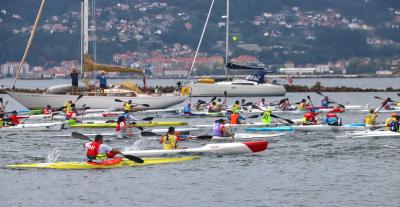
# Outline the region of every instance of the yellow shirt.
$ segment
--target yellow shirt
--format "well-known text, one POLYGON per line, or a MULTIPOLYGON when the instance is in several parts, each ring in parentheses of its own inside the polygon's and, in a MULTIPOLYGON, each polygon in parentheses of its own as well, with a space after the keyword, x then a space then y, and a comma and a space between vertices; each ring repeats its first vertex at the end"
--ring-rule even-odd
POLYGON ((376 123, 376 119, 377 115, 372 113, 370 113, 366 115, 365 120, 365 124, 370 125, 375 125, 376 123))
POLYGON ((233 106, 232 104, 231 111, 234 112, 235 112, 235 111, 240 109, 240 105, 236 104, 234 104, 233 106))
POLYGON ((67 102, 69 103, 67 103, 63 106, 65 106, 65 113, 68 113, 72 111, 71 103, 67 102))
POLYGON ((171 150, 176 149, 177 143, 177 137, 174 135, 168 135, 168 140, 167 137, 166 135, 162 137, 162 142, 164 151, 165 150, 171 150))
POLYGON ((128 103, 125 103, 124 106, 124 110, 127 111, 131 111, 132 107, 132 105, 128 103))

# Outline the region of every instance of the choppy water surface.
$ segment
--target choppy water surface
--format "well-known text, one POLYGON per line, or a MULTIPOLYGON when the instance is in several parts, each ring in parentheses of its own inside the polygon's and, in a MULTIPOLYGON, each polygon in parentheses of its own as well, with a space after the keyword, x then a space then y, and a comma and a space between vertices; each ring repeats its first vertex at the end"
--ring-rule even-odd
MULTIPOLYGON (((205 156, 200 159, 183 163, 132 168, 100 170, 67 171, 53 170, 20 170, 0 169, 0 182, 3 189, 0 193, 1 206, 158 206, 372 206, 398 206, 400 202, 400 139, 353 139, 338 137, 341 133, 290 133, 286 136, 271 139, 268 151, 254 155, 226 156, 221 157, 205 156)), ((25 162, 45 162, 49 152, 54 150, 59 153, 58 161, 83 161, 85 152, 82 148, 84 141, 71 138, 54 138, 54 134, 71 133, 72 129, 60 132, 46 133, 32 133, 0 134, 1 165, 25 162)), ((372 96, 400 98, 394 93, 326 93, 341 104, 369 104, 375 107, 381 102, 372 96)), ((143 149, 161 148, 155 139, 143 138, 121 139, 111 138, 108 144, 114 147, 128 147, 135 144, 143 149)), ((313 102, 317 105, 321 97, 315 94, 297 93, 290 93, 286 96, 295 102, 308 95, 312 96, 313 102)), ((362 114, 344 114, 343 118, 346 123, 362 121, 362 114)), ((181 142, 181 146, 194 147, 204 145, 206 141, 181 142)), ((183 119, 192 124, 209 123, 213 119, 183 119)), ((108 130, 81 129, 76 131, 83 133, 103 132, 108 130)), ((11 106, 18 107, 14 102, 10 102, 11 106)), ((246 101, 256 101, 255 97, 246 101)), ((293 115, 284 117, 297 118, 293 115)), ((273 101, 279 98, 266 99, 273 101)), ((383 121, 385 116, 378 117, 383 121)), ((202 130, 201 134, 208 133, 202 130)))

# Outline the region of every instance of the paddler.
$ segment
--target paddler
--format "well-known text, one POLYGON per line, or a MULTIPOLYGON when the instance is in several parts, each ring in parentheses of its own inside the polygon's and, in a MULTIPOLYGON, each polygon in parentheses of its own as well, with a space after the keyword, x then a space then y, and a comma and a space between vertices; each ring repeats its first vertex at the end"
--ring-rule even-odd
POLYGON ((216 104, 216 106, 218 111, 222 111, 224 107, 224 104, 221 99, 222 98, 218 98, 216 104))
POLYGON ((247 110, 246 104, 246 100, 245 99, 241 99, 241 105, 240 103, 241 109, 241 110, 245 110, 243 111, 247 110))
POLYGON ((272 110, 273 109, 269 108, 261 114, 261 121, 263 124, 267 124, 267 125, 271 124, 272 120, 272 115, 271 117, 272 110))
POLYGON ((71 104, 71 109, 70 111, 66 113, 66 119, 70 125, 73 125, 80 122, 81 121, 77 118, 78 112, 76 108, 75 109, 75 104, 71 104))
POLYGON ((131 111, 125 110, 123 114, 121 115, 125 117, 127 123, 130 123, 130 121, 138 121, 138 119, 133 116, 130 112, 131 111))
POLYGON ((96 135, 94 140, 95 141, 84 144, 84 148, 87 148, 87 157, 89 161, 96 162, 100 162, 107 159, 108 158, 112 158, 116 155, 118 154, 122 154, 120 150, 116 149, 114 149, 104 144, 103 137, 102 135, 96 135))
POLYGON ((0 117, 2 120, 5 116, 6 115, 5 106, 4 107, 2 100, 0 103, 0 117))
POLYGON ((72 106, 72 100, 70 100, 68 101, 64 104, 65 109, 64 107, 65 114, 66 113, 71 112, 72 108, 71 104, 72 106))
POLYGON ((328 112, 330 113, 327 113, 325 118, 323 122, 325 124, 332 126, 341 126, 342 124, 342 122, 340 118, 333 112, 328 112))
POLYGON ((20 125, 19 117, 18 119, 17 113, 18 115, 17 111, 12 111, 12 115, 10 116, 9 117, 10 121, 9 125, 14 126, 18 125, 19 123, 20 125))
POLYGON ((325 96, 324 99, 321 100, 321 108, 329 108, 329 104, 332 102, 329 101, 329 97, 327 96, 325 96))
POLYGON ((395 108, 388 102, 392 101, 389 99, 389 101, 386 97, 382 103, 383 104, 385 104, 383 108, 386 110, 392 110, 395 108))
POLYGON ((123 116, 119 116, 118 119, 116 127, 116 129, 115 129, 117 134, 125 133, 127 131, 128 127, 127 123, 126 122, 126 118, 123 116))
POLYGON ((50 105, 47 105, 46 108, 43 109, 43 114, 51 114, 53 111, 50 105))
POLYGON ((130 111, 128 112, 132 111, 132 110, 134 106, 132 103, 132 100, 127 101, 129 102, 125 102, 123 106, 125 112, 126 111, 130 111))
POLYGON ((169 127, 168 130, 167 134, 162 136, 160 140, 160 144, 162 144, 164 150, 171 150, 176 149, 178 148, 177 143, 178 141, 182 141, 184 139, 180 139, 176 134, 175 129, 174 127, 169 127))
POLYGON ((302 121, 303 125, 313 125, 317 124, 316 114, 317 116, 318 114, 319 113, 315 113, 315 109, 314 108, 310 108, 308 112, 304 114, 303 119, 302 117, 302 121))
POLYGON ((235 102, 231 107, 230 111, 235 112, 233 111, 240 110, 240 103, 237 99, 235 102))
POLYGON ((364 120, 365 124, 368 125, 375 125, 376 123, 376 119, 378 115, 374 110, 375 109, 370 109, 369 113, 366 116, 364 120))
POLYGON ((263 99, 262 97, 261 101, 258 102, 258 106, 262 108, 265 107, 267 107, 267 104, 264 97, 263 99))
POLYGON ((298 110, 302 110, 302 111, 306 110, 307 106, 309 105, 306 101, 306 99, 301 99, 303 100, 299 103, 298 108, 298 110))
POLYGON ((183 112, 185 114, 190 115, 191 113, 191 103, 189 102, 185 107, 184 105, 183 112))
POLYGON ((240 115, 240 110, 236 110, 232 115, 231 113, 230 120, 230 124, 240 124, 242 123, 241 120, 245 120, 245 118, 241 116, 240 115))
POLYGON ((400 116, 395 116, 395 120, 390 123, 390 131, 400 133, 400 116))
POLYGON ((390 129, 391 123, 396 121, 396 113, 392 112, 391 115, 391 117, 388 117, 385 121, 385 131, 389 131, 390 129))
POLYGON ((228 132, 225 126, 225 122, 226 123, 224 119, 219 119, 221 120, 216 120, 212 130, 212 136, 227 137, 231 137, 232 135, 232 134, 228 132))
POLYGON ((209 113, 218 112, 217 105, 216 107, 216 102, 212 102, 212 103, 208 105, 208 111, 209 113))
POLYGON ((279 108, 281 108, 283 110, 287 110, 290 106, 289 99, 287 98, 283 99, 279 102, 279 108))

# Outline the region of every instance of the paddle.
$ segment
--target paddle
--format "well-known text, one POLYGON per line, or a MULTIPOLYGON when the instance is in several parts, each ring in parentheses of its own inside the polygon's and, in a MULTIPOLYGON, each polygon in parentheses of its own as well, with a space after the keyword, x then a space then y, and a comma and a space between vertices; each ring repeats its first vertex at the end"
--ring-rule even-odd
MULTIPOLYGON (((140 105, 146 107, 150 107, 150 105, 148 104, 142 104, 132 103, 136 105, 140 105)), ((125 102, 119 99, 114 99, 115 102, 125 102)))
MULTIPOLYGON (((338 103, 330 98, 327 99, 329 100, 333 103, 334 103, 343 108, 345 108, 345 106, 341 104, 338 103)), ((328 96, 326 96, 320 92, 316 92, 317 94, 322 96, 326 97, 328 96)))
POLYGON ((387 98, 382 104, 379 109, 374 111, 376 113, 378 113, 387 103, 393 101, 389 98, 387 98))
MULTIPOLYGON (((131 155, 126 155, 121 153, 122 156, 128 159, 137 163, 144 163, 144 160, 138 157, 131 155)), ((79 139, 93 141, 90 138, 80 133, 76 132, 72 132, 71 136, 75 138, 78 138, 79 139)))
POLYGON ((217 97, 214 96, 207 104, 207 105, 211 103, 216 100, 217 97))
MULTIPOLYGON (((83 94, 79 95, 75 101, 72 103, 74 104, 80 99, 84 96, 82 95, 83 94)), ((60 111, 66 108, 66 106, 63 106, 59 108, 55 111, 60 111)))
POLYGON ((227 105, 227 91, 224 91, 224 103, 222 104, 227 105))
MULTIPOLYGON (((162 136, 162 135, 149 131, 143 131, 145 132, 141 132, 141 134, 143 137, 147 137, 162 136)), ((213 136, 211 135, 201 135, 199 136, 189 136, 188 138, 204 139, 212 139, 213 136)))

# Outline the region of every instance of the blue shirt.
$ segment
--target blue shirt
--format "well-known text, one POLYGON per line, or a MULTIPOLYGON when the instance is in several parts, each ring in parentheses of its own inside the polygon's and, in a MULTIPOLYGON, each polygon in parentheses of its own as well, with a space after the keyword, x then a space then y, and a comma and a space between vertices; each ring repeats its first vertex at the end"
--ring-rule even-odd
POLYGON ((104 75, 99 75, 98 74, 97 79, 99 79, 100 83, 100 85, 104 85, 103 86, 107 85, 107 83, 106 76, 104 75))

